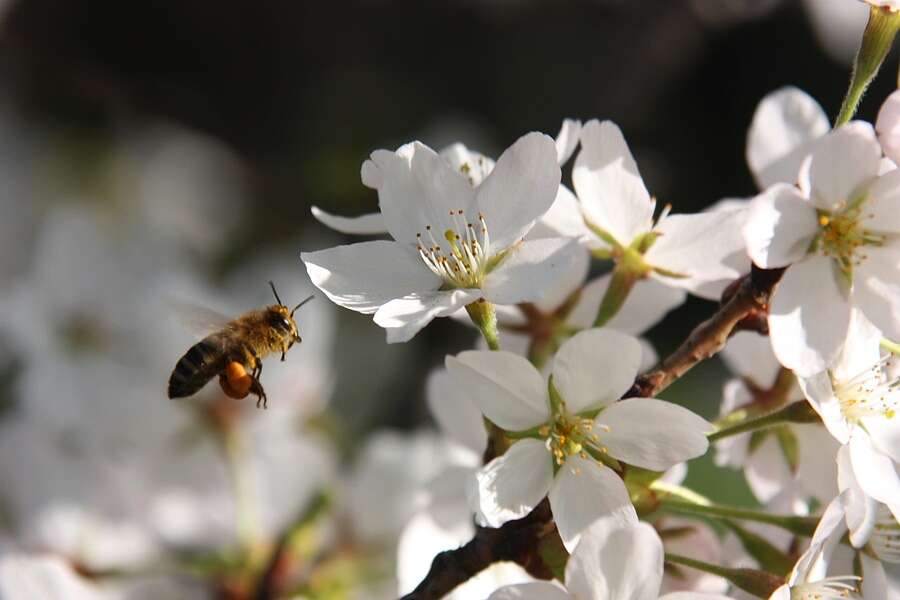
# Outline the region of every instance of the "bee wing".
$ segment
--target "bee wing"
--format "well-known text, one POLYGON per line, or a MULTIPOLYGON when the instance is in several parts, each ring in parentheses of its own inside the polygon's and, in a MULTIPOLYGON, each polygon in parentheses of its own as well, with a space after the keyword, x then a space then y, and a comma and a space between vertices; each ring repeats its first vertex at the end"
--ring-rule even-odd
POLYGON ((192 333, 200 337, 204 337, 225 327, 234 319, 213 309, 187 302, 179 301, 169 301, 172 311, 184 327, 192 333))

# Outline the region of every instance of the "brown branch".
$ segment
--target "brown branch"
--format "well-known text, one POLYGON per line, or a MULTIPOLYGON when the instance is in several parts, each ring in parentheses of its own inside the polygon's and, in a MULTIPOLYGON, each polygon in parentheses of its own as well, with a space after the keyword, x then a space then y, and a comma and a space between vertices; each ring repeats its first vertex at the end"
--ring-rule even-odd
MULTIPOLYGON (((498 528, 478 528, 472 540, 459 548, 442 552, 436 556, 427 575, 415 590, 401 600, 437 600, 494 562, 514 561, 537 577, 551 578, 538 553, 538 543, 548 535, 555 535, 555 527, 546 498, 542 503, 523 519, 509 522, 498 528)), ((736 330, 747 329, 762 331, 771 296, 785 269, 765 270, 753 266, 751 273, 734 282, 723 296, 722 304, 715 314, 695 328, 677 350, 652 371, 638 377, 623 398, 655 396, 698 363, 715 355, 725 344, 729 336, 736 330)))
POLYGON ((653 370, 638 377, 624 397, 646 397, 655 396, 697 364, 711 357, 723 348, 729 337, 736 328, 750 328, 758 330, 758 326, 744 324, 757 322, 767 313, 768 304, 775 287, 784 273, 784 269, 764 270, 754 265, 750 274, 740 279, 732 289, 737 288, 714 315, 696 327, 678 349, 653 370))

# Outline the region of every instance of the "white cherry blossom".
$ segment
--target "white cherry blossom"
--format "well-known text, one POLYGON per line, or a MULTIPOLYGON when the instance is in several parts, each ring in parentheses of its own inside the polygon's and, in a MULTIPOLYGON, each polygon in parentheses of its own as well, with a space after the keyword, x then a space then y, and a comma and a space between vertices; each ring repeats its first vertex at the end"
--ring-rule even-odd
MULTIPOLYGON (((844 446, 838 455, 839 483, 842 489, 859 488, 865 495, 885 504, 894 512, 895 516, 900 516, 900 421, 896 417, 900 402, 900 392, 897 379, 890 379, 879 349, 880 333, 856 311, 853 317, 847 343, 833 369, 799 380, 807 398, 835 439, 844 446)), ((865 513, 866 509, 851 510, 855 514, 865 513)), ((851 494, 851 501, 855 504, 861 503, 851 494)))
POLYGON ((374 321, 387 330, 389 343, 407 341, 436 316, 447 316, 466 305, 483 298, 500 305, 532 300, 546 287, 552 287, 564 273, 563 267, 578 250, 576 243, 563 238, 521 241, 533 224, 552 204, 561 180, 554 140, 542 134, 532 133, 522 137, 499 158, 493 170, 477 187, 430 148, 415 141, 394 152, 376 150, 362 168, 363 183, 378 190, 381 211, 393 241, 377 240, 301 254, 312 281, 335 303, 358 312, 374 315, 374 321))
POLYGON ((790 266, 776 291, 771 304, 769 320, 770 338, 776 355, 782 364, 804 377, 823 371, 837 356, 847 335, 852 306, 858 306, 868 319, 890 337, 900 337, 900 222, 897 207, 900 203, 900 172, 894 170, 881 175, 881 150, 871 126, 862 122, 853 122, 828 134, 817 143, 811 155, 799 189, 785 184, 775 184, 753 200, 743 233, 750 256, 759 267, 770 269, 790 266))
POLYGON ((615 519, 605 518, 599 520, 586 531, 569 558, 565 570, 565 587, 555 583, 545 582, 524 583, 501 588, 489 596, 490 600, 728 600, 725 596, 698 592, 676 592, 660 596, 660 587, 663 577, 664 556, 663 545, 657 533, 649 524, 638 522, 636 517, 622 522, 615 519))
POLYGON ((487 418, 507 431, 528 433, 478 472, 476 502, 480 520, 493 527, 526 515, 548 494, 557 527, 566 547, 572 551, 582 531, 601 516, 612 515, 623 520, 634 516, 634 509, 619 475, 602 461, 607 458, 654 470, 662 470, 704 453, 708 445, 705 434, 712 426, 689 410, 661 400, 639 398, 616 401, 630 387, 641 360, 641 348, 636 339, 609 329, 592 329, 578 333, 562 345, 553 360, 551 385, 526 359, 508 352, 470 351, 445 359, 449 372, 487 418))
POLYGON ((655 200, 651 198, 638 171, 637 165, 619 128, 613 122, 592 120, 583 127, 581 134, 581 150, 576 158, 572 177, 585 222, 592 233, 585 243, 594 248, 603 248, 619 261, 625 260, 641 267, 643 277, 652 277, 667 285, 682 288, 707 298, 717 299, 722 286, 713 291, 704 288, 714 282, 731 281, 743 274, 730 259, 744 253, 739 237, 740 215, 733 211, 712 211, 690 215, 668 215, 668 208, 654 221, 655 200))

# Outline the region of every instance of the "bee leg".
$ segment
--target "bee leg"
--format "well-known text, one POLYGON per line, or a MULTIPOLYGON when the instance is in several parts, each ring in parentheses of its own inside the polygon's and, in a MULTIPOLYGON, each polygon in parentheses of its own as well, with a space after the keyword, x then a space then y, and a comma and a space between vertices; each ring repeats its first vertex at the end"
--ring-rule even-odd
POLYGON ((267 409, 267 396, 262 386, 259 381, 254 377, 251 385, 250 392, 258 396, 257 403, 257 408, 267 409))

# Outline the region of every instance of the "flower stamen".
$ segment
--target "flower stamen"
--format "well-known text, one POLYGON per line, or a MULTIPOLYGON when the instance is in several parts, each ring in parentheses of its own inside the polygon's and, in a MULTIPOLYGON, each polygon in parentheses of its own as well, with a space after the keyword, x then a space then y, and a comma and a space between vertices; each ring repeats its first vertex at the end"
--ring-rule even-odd
POLYGON ((857 583, 861 578, 857 576, 837 576, 825 578, 819 581, 806 583, 794 586, 791 590, 791 600, 843 600, 860 598, 857 592, 857 583))
POLYGON ((417 251, 420 257, 429 269, 443 280, 446 286, 457 288, 467 288, 480 287, 487 272, 490 258, 490 249, 486 223, 480 212, 478 216, 481 234, 480 239, 474 225, 465 221, 464 210, 450 210, 449 214, 454 227, 445 231, 443 236, 446 246, 436 240, 433 234, 431 224, 425 227, 429 245, 425 246, 425 237, 420 233, 416 234, 417 251))
POLYGON ((862 418, 871 417, 894 418, 900 405, 900 378, 889 379, 886 373, 885 365, 889 362, 891 356, 886 356, 872 367, 843 382, 833 382, 835 396, 838 400, 842 415, 849 423, 858 423, 862 418))

